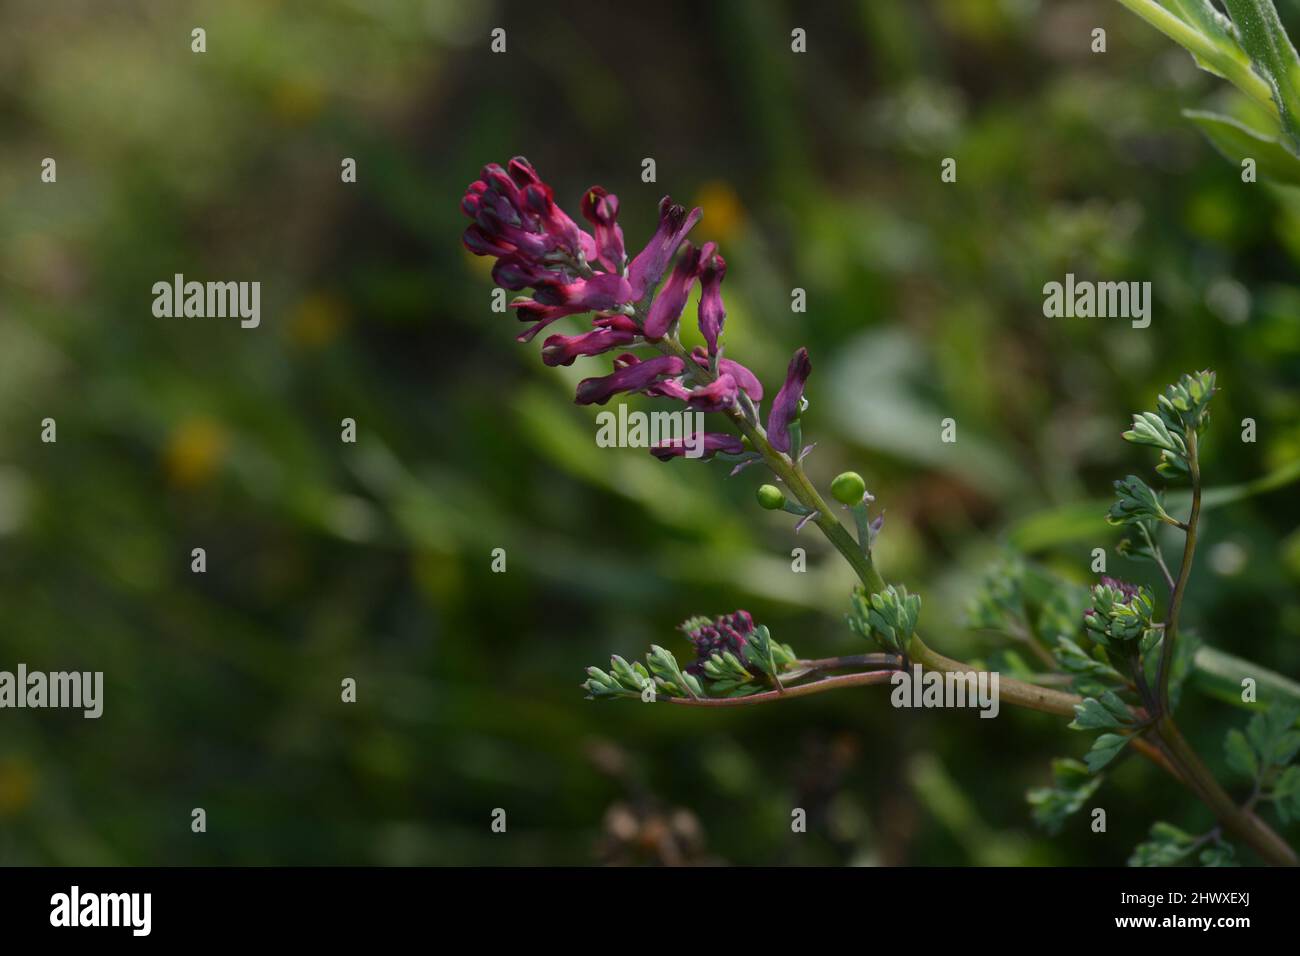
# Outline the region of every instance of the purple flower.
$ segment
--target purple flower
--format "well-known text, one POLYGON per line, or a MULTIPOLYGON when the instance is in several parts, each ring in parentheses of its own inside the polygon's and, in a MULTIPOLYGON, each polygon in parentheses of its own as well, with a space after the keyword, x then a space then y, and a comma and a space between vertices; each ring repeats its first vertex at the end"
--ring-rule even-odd
POLYGON ((502 257, 510 255, 515 251, 515 247, 498 238, 494 238, 478 225, 472 225, 465 230, 462 238, 464 244, 469 251, 478 256, 487 256, 502 257))
POLYGON ((616 394, 626 392, 637 392, 645 390, 662 377, 671 377, 682 374, 685 364, 675 356, 660 356, 643 361, 630 354, 625 354, 615 359, 616 371, 607 376, 584 379, 579 383, 575 400, 577 404, 605 404, 616 394))
MULTIPOLYGON (((718 364, 720 373, 726 373, 731 375, 739 388, 755 401, 761 401, 764 393, 761 383, 755 374, 742 364, 722 357, 718 364)), ((692 357, 701 368, 706 369, 710 368, 710 359, 702 347, 696 347, 692 353, 692 357)))
POLYGON ((639 301, 645 294, 656 286, 689 231, 703 215, 702 210, 698 207, 687 213, 684 207, 672 203, 670 197, 665 196, 660 202, 660 219, 655 233, 647 245, 629 264, 628 277, 635 299, 639 301))
POLYGON ((538 260, 516 253, 499 258, 492 271, 493 280, 498 285, 514 291, 522 290, 530 286, 539 287, 563 282, 567 279, 564 273, 547 267, 538 260))
POLYGON ((767 437, 774 449, 789 454, 790 448, 789 425, 798 417, 805 383, 811 371, 811 364, 806 348, 801 347, 794 355, 789 365, 785 381, 773 401, 767 424, 767 437))
POLYGON ((531 183, 521 192, 528 209, 536 218, 544 234, 548 237, 553 249, 584 260, 594 260, 597 254, 595 240, 578 226, 554 201, 552 188, 543 182, 531 183))
POLYGON ((726 260, 714 250, 702 256, 700 271, 701 293, 698 311, 699 328, 708 345, 708 355, 716 354, 718 350, 718 342, 725 322, 726 312, 721 293, 721 286, 726 270, 726 260))
POLYGON ((687 240, 682 253, 672 273, 652 303, 645 325, 645 335, 648 340, 655 341, 663 337, 673 326, 681 316, 698 273, 700 261, 705 250, 713 246, 711 242, 702 249, 697 249, 687 240))
POLYGON ((691 390, 682 384, 681 379, 671 378, 656 384, 645 390, 646 395, 652 397, 660 397, 674 399, 684 402, 689 401, 691 390))
POLYGON ((534 298, 541 304, 574 307, 578 312, 593 311, 604 311, 617 309, 631 301, 631 291, 627 280, 618 274, 602 273, 588 279, 576 279, 570 282, 560 283, 551 282, 538 286, 534 298))
POLYGON ((723 372, 709 385, 696 388, 690 392, 687 399, 690 407, 701 412, 716 412, 725 410, 735 404, 738 392, 737 383, 729 373, 723 372))
MULTIPOLYGON (((691 443, 692 449, 704 449, 699 459, 708 460, 718 453, 739 455, 744 451, 743 441, 740 437, 722 433, 705 433, 695 433, 691 443)), ((650 449, 651 454, 662 461, 668 461, 675 457, 684 457, 687 451, 685 439, 668 439, 658 443, 650 449)))
POLYGON ((509 171, 496 164, 490 164, 482 169, 480 179, 471 184, 462 200, 462 211, 475 222, 463 235, 463 242, 470 251, 478 255, 492 255, 500 257, 511 254, 521 260, 540 260, 554 252, 576 260, 596 257, 596 244, 592 237, 578 228, 571 218, 555 205, 551 188, 541 180, 526 159, 517 156, 509 162, 509 171))
POLYGON ((1121 593, 1125 599, 1124 603, 1128 603, 1139 594, 1140 589, 1138 585, 1118 579, 1106 576, 1102 576, 1100 583, 1103 585, 1121 593))
MULTIPOLYGON (((752 370, 721 355, 726 309, 720 292, 728 264, 711 241, 698 248, 685 238, 702 216, 700 208, 689 210, 666 197, 660 201, 658 226, 646 246, 630 260, 619 218, 620 200, 601 186, 592 186, 581 197, 581 215, 593 228, 586 233, 554 202, 554 192, 525 158, 515 157, 504 167, 489 163, 465 192, 460 208, 471 221, 462 238, 471 253, 496 258, 492 276, 499 286, 514 290, 532 289, 532 294, 509 303, 520 321, 530 324, 516 339, 527 343, 556 321, 570 315, 596 313, 590 329, 574 335, 552 334, 543 341, 542 358, 548 366, 571 365, 578 357, 598 355, 638 344, 656 343, 675 332, 696 281, 700 281, 699 327, 707 346, 694 349, 688 359, 669 354, 643 360, 627 352, 616 357, 612 374, 581 380, 575 396, 578 404, 606 404, 616 393, 639 393, 676 400, 699 412, 724 412, 734 408, 742 392, 752 402, 762 401, 764 389, 752 370), (687 367, 704 372, 712 381, 698 387, 684 376, 687 367), (645 302, 645 313, 632 306, 645 302)), ((803 385, 810 369, 806 350, 799 350, 767 422, 773 446, 788 452, 790 423, 798 416, 803 385)), ((708 458, 722 451, 739 454, 743 446, 731 436, 700 433, 708 458)), ((685 455, 685 442, 664 442, 653 451, 660 458, 685 455)))
POLYGON ((582 307, 555 306, 542 304, 532 299, 523 298, 510 303, 510 307, 516 309, 520 321, 530 321, 536 323, 515 338, 521 342, 529 342, 541 331, 558 319, 585 311, 582 307))
POLYGON ((617 196, 608 193, 603 187, 593 186, 584 195, 581 205, 583 216, 593 225, 597 261, 610 272, 621 272, 626 259, 623 233, 617 222, 619 203, 617 196))
POLYGON ((744 663, 744 649, 754 628, 752 616, 744 610, 738 610, 732 615, 722 615, 711 621, 706 618, 693 618, 683 623, 679 628, 696 648, 697 660, 686 668, 687 672, 700 676, 704 674, 703 665, 715 653, 720 654, 730 651, 744 663))
POLYGON ((625 316, 615 316, 596 320, 597 327, 589 332, 574 336, 553 335, 546 339, 542 348, 543 363, 549 366, 570 365, 580 356, 594 356, 632 343, 639 332, 635 323, 625 316))

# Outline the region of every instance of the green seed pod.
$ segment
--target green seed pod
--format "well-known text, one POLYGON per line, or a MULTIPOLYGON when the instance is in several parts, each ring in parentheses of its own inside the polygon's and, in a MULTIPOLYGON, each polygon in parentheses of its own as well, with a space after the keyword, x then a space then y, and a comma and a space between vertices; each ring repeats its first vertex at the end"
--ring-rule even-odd
POLYGON ((769 484, 764 484, 757 489, 756 496, 761 507, 768 510, 781 510, 785 504, 785 496, 776 486, 769 484))
POLYGON ((861 502, 866 491, 865 483, 861 476, 854 472, 844 472, 834 478, 831 484, 831 493, 836 500, 846 505, 854 505, 861 502))

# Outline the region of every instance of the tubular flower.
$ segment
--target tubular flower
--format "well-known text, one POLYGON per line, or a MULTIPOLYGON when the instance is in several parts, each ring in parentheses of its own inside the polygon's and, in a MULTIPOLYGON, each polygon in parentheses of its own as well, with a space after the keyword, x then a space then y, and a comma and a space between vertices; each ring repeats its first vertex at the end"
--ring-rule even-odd
POLYGON ((651 306, 645 325, 646 338, 653 341, 662 338, 677 322, 684 310, 690 293, 698 274, 700 261, 706 250, 713 246, 712 242, 700 249, 695 248, 687 240, 684 244, 684 250, 671 274, 651 306))
POLYGON ((583 215, 593 226, 597 260, 607 271, 621 273, 626 263, 626 254, 622 230, 617 221, 619 206, 618 197, 607 192, 603 187, 593 186, 584 195, 581 206, 583 215))
POLYGON ((709 385, 694 389, 690 392, 687 400, 690 407, 698 411, 709 412, 723 411, 735 404, 738 392, 737 383, 731 374, 723 372, 709 385))
MULTIPOLYGON (((738 455, 744 452, 744 442, 737 436, 721 433, 696 433, 690 443, 691 449, 702 448, 702 453, 698 457, 708 459, 719 453, 738 455)), ((666 461, 676 457, 685 457, 688 451, 687 444, 684 439, 669 439, 660 442, 651 448, 651 453, 662 461, 666 461)))
POLYGON ((477 254, 502 254, 479 252, 484 244, 513 251, 521 260, 558 256, 579 259, 595 253, 595 240, 581 230, 553 201, 553 191, 538 176, 526 159, 517 156, 509 162, 509 171, 496 164, 489 164, 482 169, 479 180, 470 185, 462 202, 462 209, 474 222, 464 237, 465 246, 477 254))
POLYGON ((538 333, 557 320, 570 315, 579 314, 583 311, 582 307, 545 305, 532 299, 520 298, 511 303, 510 307, 516 309, 519 321, 531 321, 535 324, 516 337, 517 341, 526 343, 531 341, 538 333))
POLYGON ((655 287, 680 247, 686 235, 702 216, 702 210, 697 207, 688 213, 684 207, 673 203, 666 195, 660 202, 660 220, 655 233, 648 244, 632 261, 628 270, 628 278, 637 301, 655 287))
POLYGON ((718 343, 724 327, 726 312, 721 293, 721 284, 726 272, 726 263, 722 256, 712 249, 710 252, 702 256, 700 271, 701 295, 698 310, 698 322, 700 331, 708 345, 708 355, 715 355, 718 351, 718 343))
POLYGON ((577 404, 606 404, 615 394, 642 391, 654 384, 661 378, 669 378, 681 374, 685 364, 676 356, 660 356, 643 361, 630 354, 625 354, 616 359, 617 370, 608 376, 584 379, 578 384, 576 400, 577 404))
POLYGON ((620 315, 605 319, 598 319, 596 328, 589 332, 574 336, 552 335, 543 342, 542 355, 543 361, 547 366, 571 365, 577 357, 597 355, 632 343, 637 335, 637 326, 629 319, 620 315))
MULTIPOLYGON (((719 372, 730 374, 739 388, 748 394, 750 398, 757 402, 762 400, 764 394, 762 384, 754 373, 742 364, 722 357, 718 363, 719 372)), ((692 351, 692 358, 703 369, 708 369, 710 365, 710 359, 701 346, 692 351)))
POLYGON ((801 347, 794 355, 790 363, 785 381, 774 400, 769 415, 767 429, 768 439, 773 448, 784 453, 790 453, 789 425, 799 416, 805 383, 811 371, 811 365, 807 350, 801 347))
POLYGON ((566 284, 550 284, 539 288, 535 296, 536 300, 544 304, 571 307, 581 312, 615 310, 628 300, 630 287, 626 279, 618 274, 598 274, 590 280, 578 279, 566 284))
MULTIPOLYGON (((463 245, 474 255, 494 257, 493 278, 498 286, 517 291, 532 289, 509 303, 517 318, 528 325, 516 340, 527 343, 565 316, 589 315, 589 326, 577 334, 549 334, 542 343, 541 356, 547 366, 570 366, 579 358, 653 345, 660 354, 643 359, 628 351, 617 355, 612 373, 583 379, 576 388, 576 404, 605 404, 617 394, 632 393, 671 399, 694 411, 725 414, 757 425, 753 404, 764 398, 763 385, 748 367, 722 356, 721 338, 727 314, 720 292, 727 266, 715 243, 692 244, 686 237, 703 215, 700 208, 688 210, 665 196, 660 202, 657 228, 644 247, 630 259, 619 217, 619 198, 598 184, 584 191, 580 201, 581 217, 591 228, 586 232, 556 204, 553 190, 526 159, 517 156, 505 165, 488 164, 465 190, 460 207, 471 222, 462 235, 463 245), (699 327, 707 344, 684 356, 676 331, 696 280, 700 282, 699 327)), ((807 352, 801 350, 771 412, 772 445, 787 451, 789 423, 798 415, 803 381, 807 376, 807 352)), ((737 437, 697 431, 699 443, 663 442, 650 450, 659 459, 734 455, 759 460, 737 437)))

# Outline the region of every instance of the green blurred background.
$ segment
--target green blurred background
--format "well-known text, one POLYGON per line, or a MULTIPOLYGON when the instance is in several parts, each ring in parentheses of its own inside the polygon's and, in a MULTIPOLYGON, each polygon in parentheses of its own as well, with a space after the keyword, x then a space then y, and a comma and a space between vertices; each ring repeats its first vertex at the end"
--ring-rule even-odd
MULTIPOLYGON (((1120 863, 1156 817, 1204 829, 1209 815, 1151 765, 1128 760, 1100 792, 1110 832, 1092 835, 1082 813, 1055 839, 1033 827, 1023 793, 1048 782, 1051 757, 1083 754, 1088 740, 1047 715, 894 712, 885 692, 847 691, 775 706, 712 712, 584 701, 584 667, 661 642, 682 654, 681 619, 745 608, 809 657, 861 650, 843 622, 852 575, 818 537, 752 504, 758 474, 595 447, 594 410, 572 405, 572 386, 606 360, 547 370, 491 305, 488 269, 461 248, 460 193, 484 163, 528 155, 569 211, 592 182, 620 194, 629 247, 645 242, 661 194, 705 207, 696 238, 718 240, 727 259, 728 349, 775 388, 793 349, 809 346, 813 479, 856 468, 889 515, 877 556, 886 576, 924 594, 926 635, 943 653, 987 659, 998 643, 966 627, 966 605, 986 570, 1011 547, 1082 583, 1093 550, 1118 540, 1102 521, 1111 479, 1150 468, 1150 456, 1118 439, 1129 418, 1180 372, 1211 365, 1222 385, 1203 465, 1212 487, 1294 470, 1300 455, 1300 200, 1239 176, 1178 113, 1223 98, 1222 86, 1170 43, 1112 2, 968 0, 627 5, 389 0, 9 1, 0 22, 0 668, 104 670, 107 704, 98 722, 68 711, 0 711, 0 864, 1120 863), (1121 320, 1043 318, 1041 286, 1068 273, 1154 283, 1154 324, 1140 332, 1121 320), (173 275, 262 281, 262 323, 153 317, 151 285, 173 275), (942 157, 958 157, 958 183, 938 182, 942 157), (956 445, 936 440, 945 416, 960 423, 956 445), (793 546, 809 549, 808 573, 790 573, 793 546), (488 32, 505 27, 509 52, 490 54, 488 32), (790 833, 791 808, 808 810, 809 833, 790 833), (791 28, 808 30, 808 54, 790 53, 791 28), (359 182, 340 183, 341 158, 357 159, 359 182), (358 703, 340 703, 342 678, 358 679, 358 703), (1093 26, 1109 30, 1106 54, 1089 51, 1093 26), (190 573, 191 548, 207 549, 207 574, 190 573), (45 156, 57 158, 58 184, 38 180, 45 156), (791 288, 807 289, 808 313, 790 312, 791 288), (190 833, 191 808, 207 810, 208 833, 190 833), (342 417, 358 422, 357 444, 339 442, 342 417), (641 158, 656 158, 658 183, 640 182, 641 158), (1258 421, 1258 443, 1238 440, 1243 417, 1258 421), (44 417, 57 419, 57 445, 38 440, 44 417), (207 29, 207 54, 190 53, 193 27, 207 29), (490 573, 495 547, 507 549, 508 573, 490 573), (508 811, 506 835, 488 827, 496 807, 508 811)), ((1300 670, 1300 505, 1293 484, 1210 512, 1185 618, 1208 642, 1294 675, 1300 670)), ((1218 738, 1243 715, 1195 696, 1184 707, 1191 735, 1219 768, 1218 738)), ((1111 573, 1150 581, 1147 570, 1110 553, 1111 573)))

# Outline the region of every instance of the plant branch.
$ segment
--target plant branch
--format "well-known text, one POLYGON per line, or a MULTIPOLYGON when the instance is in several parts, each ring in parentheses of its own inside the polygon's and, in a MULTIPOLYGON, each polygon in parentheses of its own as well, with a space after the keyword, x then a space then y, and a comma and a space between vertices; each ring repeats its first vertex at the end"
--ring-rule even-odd
POLYGON ((1172 593, 1175 586, 1175 581, 1164 559, 1162 551, 1156 541, 1143 524, 1139 523, 1137 528, 1145 539, 1156 563, 1168 587, 1172 593))
MULTIPOLYGON (((1212 811, 1221 824, 1272 863, 1295 864, 1295 853, 1270 827, 1252 813, 1239 808, 1213 778, 1167 716, 1169 660, 1176 633, 1177 619, 1194 554, 1201 490, 1194 429, 1188 433, 1188 452, 1193 488, 1192 508, 1187 524, 1187 541, 1163 640, 1160 679, 1157 692, 1163 704, 1163 717, 1157 724, 1159 743, 1133 738, 1135 748, 1190 788, 1212 811)), ((862 584, 872 593, 883 591, 887 584, 875 568, 869 551, 862 550, 807 477, 796 460, 772 448, 761 425, 733 407, 727 415, 764 461, 803 506, 815 513, 814 522, 854 570, 862 584)), ((830 677, 797 686, 742 697, 709 699, 669 698, 669 702, 689 706, 741 706, 820 693, 842 687, 887 683, 895 672, 891 669, 830 677)), ((1011 704, 1071 718, 1081 696, 999 676, 1000 700, 1011 704)), ((908 657, 933 671, 969 673, 975 670, 969 664, 943 656, 926 645, 918 633, 913 633, 907 649, 908 657)), ((693 377, 707 385, 713 377, 698 366, 673 335, 655 344, 663 353, 680 357, 693 377)))
MULTIPOLYGON (((801 659, 794 662, 797 667, 802 668, 804 673, 857 667, 885 667, 896 669, 902 666, 902 660, 898 655, 883 653, 862 654, 816 659, 801 659)), ((789 677, 798 672, 786 672, 783 676, 789 677)))
POLYGON ((728 707, 753 705, 808 696, 847 687, 884 684, 890 681, 897 669, 890 669, 831 676, 804 684, 800 684, 754 694, 729 698, 658 697, 655 702, 700 707, 728 707))
POLYGON ((1252 70, 1249 58, 1242 52, 1221 46, 1154 0, 1117 0, 1125 7, 1187 50, 1202 64, 1211 67, 1249 97, 1269 109, 1275 117, 1279 114, 1268 83, 1252 70))
POLYGON ((1157 675, 1157 703, 1160 715, 1171 714, 1169 687, 1180 612, 1190 574, 1197 542, 1198 526, 1201 502, 1201 482, 1198 455, 1196 430, 1192 428, 1186 431, 1187 458, 1192 484, 1192 502, 1186 529, 1184 550, 1178 576, 1174 585, 1161 646, 1161 653, 1157 675))
POLYGON ((1249 845, 1264 859, 1271 864, 1293 866, 1298 864, 1296 853, 1271 827, 1249 810, 1238 806, 1220 785, 1181 733, 1170 716, 1165 714, 1157 725, 1157 730, 1171 757, 1183 773, 1187 784, 1215 815, 1226 831, 1249 845))

